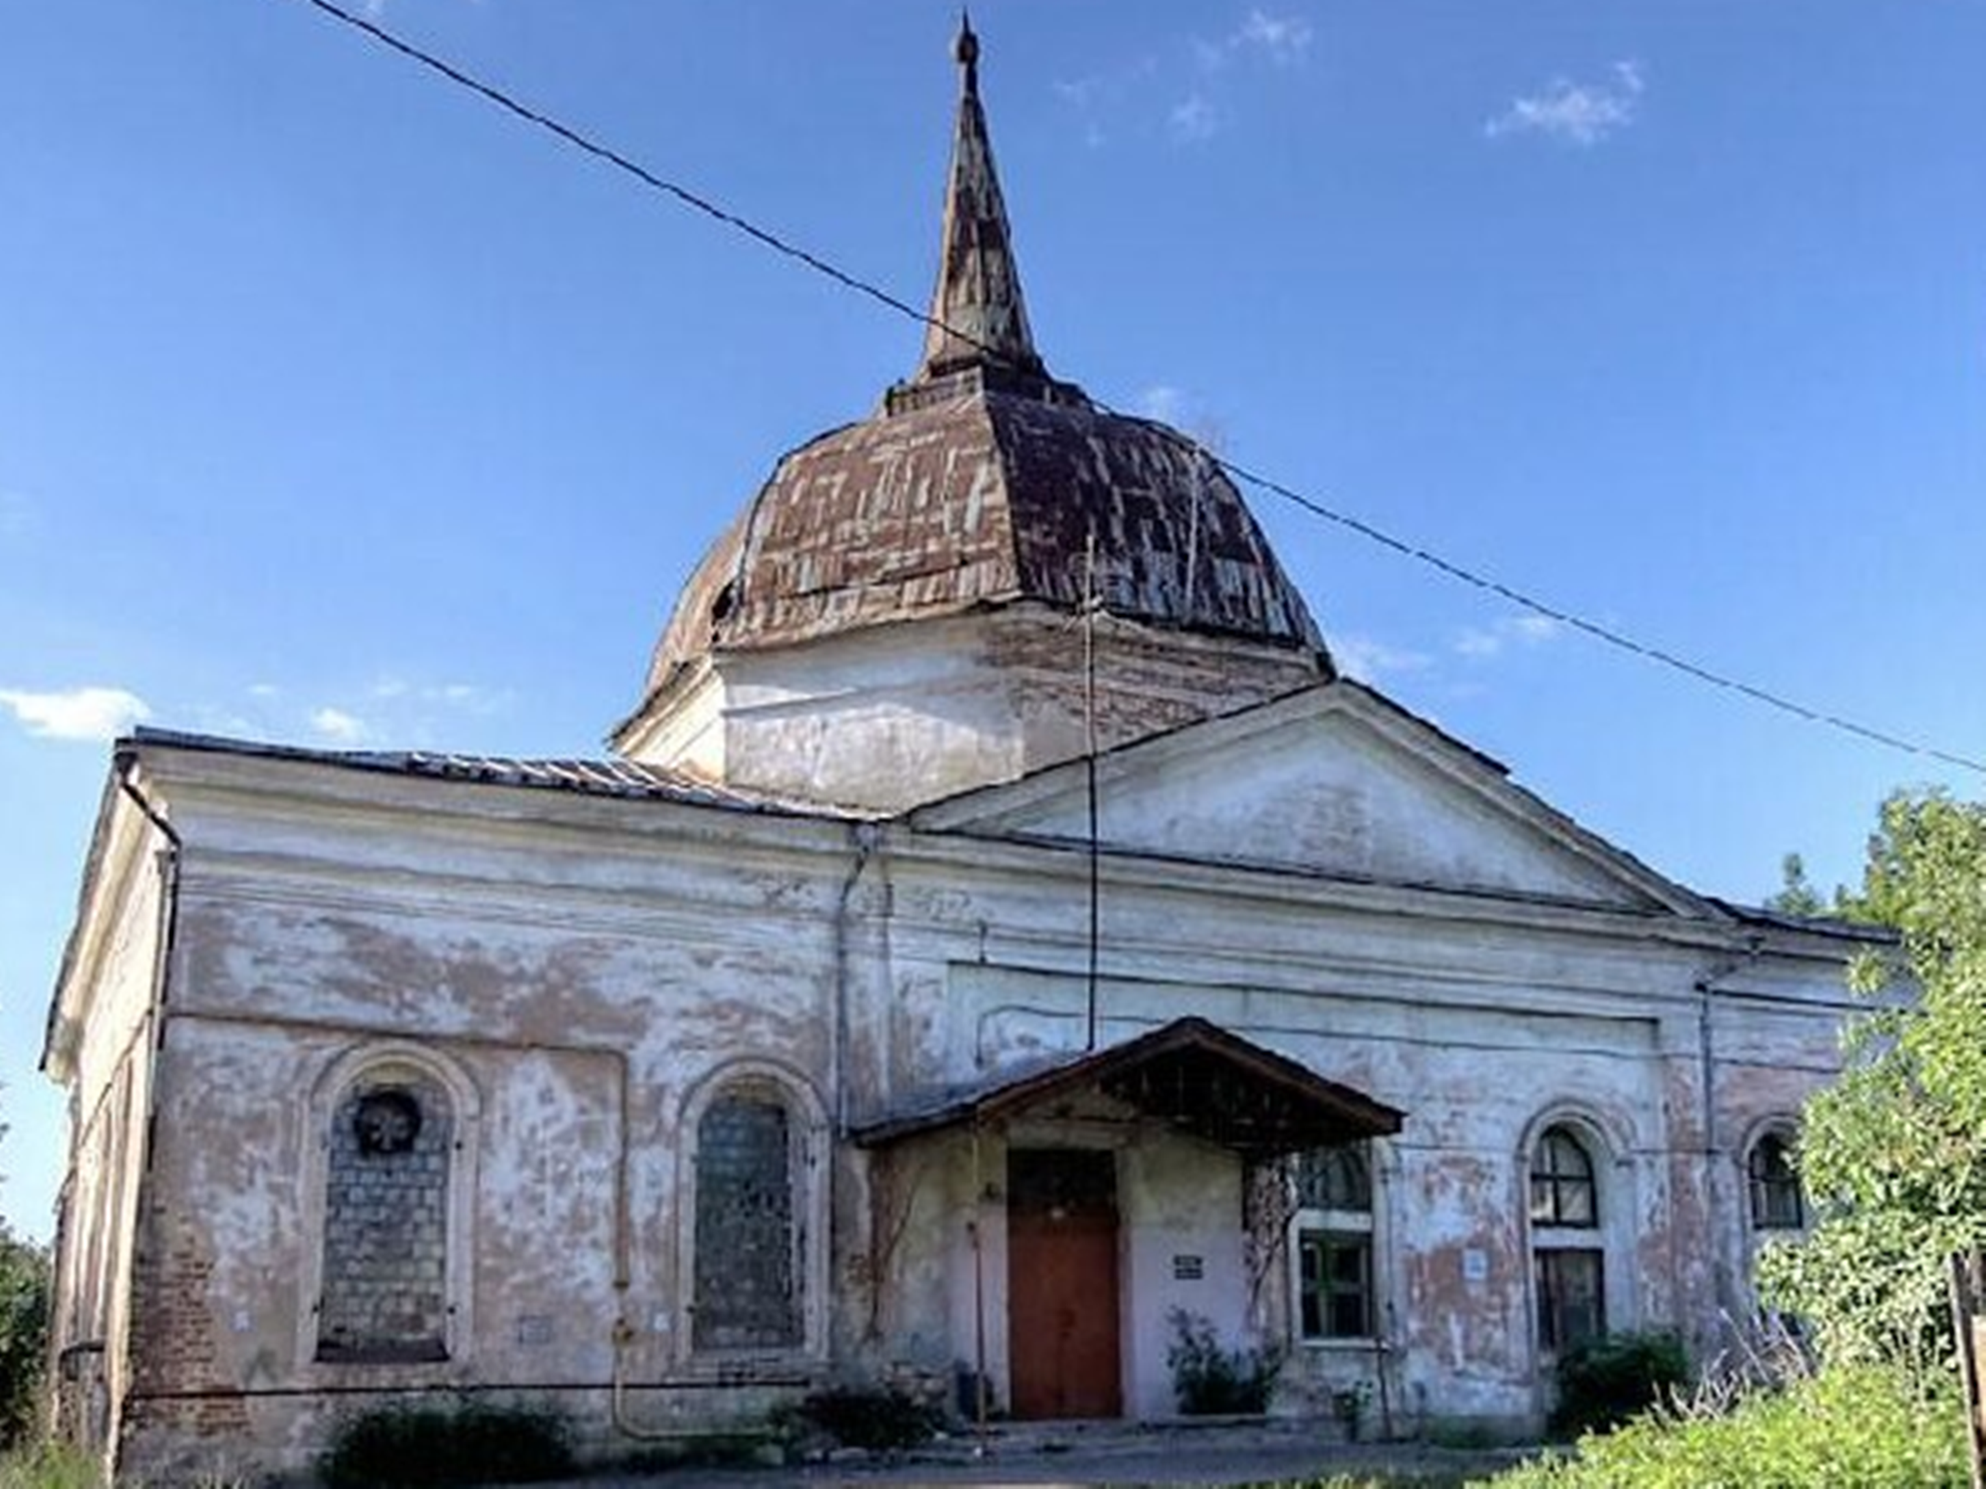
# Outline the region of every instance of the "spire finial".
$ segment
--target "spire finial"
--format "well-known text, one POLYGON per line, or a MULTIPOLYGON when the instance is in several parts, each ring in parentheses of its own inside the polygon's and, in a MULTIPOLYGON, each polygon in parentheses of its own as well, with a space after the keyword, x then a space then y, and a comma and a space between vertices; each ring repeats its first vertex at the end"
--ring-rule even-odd
POLYGON ((962 70, 962 82, 965 93, 977 95, 977 64, 979 56, 979 41, 972 28, 968 9, 962 6, 960 14, 960 27, 953 45, 953 58, 962 70))
POLYGON ((1039 375, 1044 371, 1029 330, 977 79, 980 43, 963 8, 952 54, 961 69, 961 92, 944 214, 940 264, 918 377, 926 380, 972 365, 997 364, 1022 373, 1039 375))

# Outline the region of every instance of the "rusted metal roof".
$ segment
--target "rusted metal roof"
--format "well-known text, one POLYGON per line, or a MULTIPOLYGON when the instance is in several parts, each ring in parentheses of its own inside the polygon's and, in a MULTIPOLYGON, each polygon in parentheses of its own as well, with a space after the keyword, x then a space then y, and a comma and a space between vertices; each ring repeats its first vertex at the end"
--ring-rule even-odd
POLYGON ((630 798, 662 800, 736 810, 765 811, 834 818, 867 816, 708 783, 683 773, 619 758, 603 759, 571 758, 537 759, 420 751, 328 750, 140 726, 118 749, 158 747, 316 764, 399 775, 630 798))
POLYGON ((1796 932, 1878 945, 1892 945, 1901 943, 1901 934, 1892 927, 1825 914, 1803 915, 1725 900, 1712 896, 1710 901, 1742 923, 1764 929, 1796 932))
POLYGON ((1074 612, 1084 599, 1088 535, 1096 533, 1098 594, 1110 614, 1156 626, 1237 637, 1327 656, 1320 631, 1233 483, 1190 439, 1157 422, 1099 411, 1067 384, 1017 379, 1014 392, 977 367, 922 388, 866 421, 829 433, 785 457, 756 499, 711 550, 686 586, 650 669, 649 688, 664 684, 677 665, 708 651, 785 645, 860 628, 1031 601, 1074 612))
POLYGON ((1084 1054, 920 1113, 888 1119, 856 1131, 857 1142, 873 1147, 948 1127, 1015 1116, 1050 1099, 1094 1088, 1186 1133, 1257 1159, 1398 1132, 1405 1114, 1201 1018, 1187 1016, 1107 1050, 1084 1054))
POLYGON ((1099 598, 1115 616, 1162 627, 1236 637, 1313 654, 1332 675, 1323 637, 1232 482, 1194 441, 1162 424, 1099 410, 1076 386, 1050 378, 1033 344, 977 82, 978 40, 966 25, 955 47, 963 75, 930 325, 917 373, 890 391, 874 417, 824 435, 790 453, 690 578, 652 660, 647 692, 666 685, 678 667, 712 651, 785 645, 872 626, 1032 601, 1074 611, 1085 601, 1086 549, 1095 533, 1099 598))

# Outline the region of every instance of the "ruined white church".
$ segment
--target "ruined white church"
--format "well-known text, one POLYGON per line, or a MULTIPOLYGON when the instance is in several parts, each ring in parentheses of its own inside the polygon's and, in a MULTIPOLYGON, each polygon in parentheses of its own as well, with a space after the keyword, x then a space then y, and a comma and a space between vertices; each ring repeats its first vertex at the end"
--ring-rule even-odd
POLYGON ((73 1130, 59 1223, 55 1326, 62 1428, 126 1466, 307 1462, 339 1414, 452 1389, 553 1401, 601 1443, 753 1418, 824 1381, 931 1382, 958 1411, 1022 1418, 1168 1418, 1176 1318, 1203 1321, 1223 1343, 1288 1351, 1271 1410, 1322 1419, 1357 1401, 1369 1432, 1537 1422, 1558 1351, 1599 1331, 1674 1326, 1702 1350, 1748 1308, 1754 1243, 1806 1218, 1787 1154, 1802 1099, 1835 1070, 1847 931, 1718 903, 1668 879, 1518 787, 1500 764, 1335 669, 1320 630, 1229 477, 1191 440, 1158 422, 1106 412, 1043 366, 1026 317, 967 32, 938 278, 922 360, 870 416, 785 454, 687 582, 608 759, 320 751, 147 730, 118 744, 47 1029, 45 1069, 68 1089, 73 1130))

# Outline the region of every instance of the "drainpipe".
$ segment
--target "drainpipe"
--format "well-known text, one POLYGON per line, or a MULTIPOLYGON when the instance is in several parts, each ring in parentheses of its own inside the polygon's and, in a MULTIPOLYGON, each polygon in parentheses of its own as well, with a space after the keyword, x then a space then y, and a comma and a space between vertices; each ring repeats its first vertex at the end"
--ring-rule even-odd
POLYGON ((989 1393, 987 1377, 987 1354, 983 1227, 985 1209, 980 1124, 976 1118, 971 1133, 972 1211, 969 1226, 973 1256, 974 1306, 975 1395, 974 1412, 975 1444, 974 1456, 983 1460, 987 1450, 989 1393))
MULTIPOLYGON (((159 856, 161 879, 160 946, 146 1019, 155 1051, 162 1047, 172 963, 177 943, 180 874, 183 840, 164 815, 133 781, 136 754, 127 748, 117 755, 118 787, 168 843, 159 856)), ((624 1299, 631 1284, 631 1220, 629 1199, 631 1151, 631 1084, 627 1058, 623 1051, 569 1046, 573 1052, 608 1055, 616 1065, 619 1144, 615 1173, 613 1285, 617 1298, 624 1299)), ((645 1429, 631 1421, 625 1407, 625 1352, 635 1333, 622 1307, 613 1329, 612 1415, 616 1428, 632 1438, 654 1441, 678 1440, 708 1434, 645 1429)), ((156 1061, 147 1084, 147 1113, 142 1135, 141 1173, 149 1169, 156 1117, 158 1085, 156 1061)), ((854 881, 843 892, 844 905, 854 881)), ((501 1044, 495 1040, 476 1040, 482 1043, 501 1044)))
MULTIPOLYGON (((1722 1179, 1719 1162, 1721 1156, 1715 1094, 1716 1049, 1714 1027, 1715 997, 1718 983, 1758 961, 1763 946, 1757 933, 1746 936, 1744 953, 1715 963, 1693 986, 1698 996, 1700 1115, 1704 1177, 1705 1234, 1718 1236, 1716 1221, 1718 1195, 1722 1179)), ((1714 1264, 1714 1282, 1721 1310, 1727 1302, 1728 1283, 1727 1268, 1721 1261, 1714 1264)), ((1672 1257, 1678 1243, 1671 1226, 1672 1257)))
MULTIPOLYGON (((836 1142, 844 1141, 848 1134, 850 1100, 847 1085, 847 1048, 850 1041, 850 910, 853 896, 870 859, 882 839, 883 827, 873 822, 855 822, 849 827, 854 859, 839 888, 833 920, 833 1008, 829 1080, 831 1085, 836 1142)), ((830 1192, 830 1216, 833 1196, 830 1192)))
MULTIPOLYGON (((858 821, 849 828, 854 858, 838 889, 833 918, 832 980, 833 996, 829 1079, 835 1143, 844 1141, 848 1132, 850 1103, 847 1079, 847 1049, 850 1042, 850 911, 855 891, 883 833, 879 824, 858 821)), ((734 1430, 719 1428, 658 1428, 635 1422, 627 1404, 626 1353, 638 1335, 623 1309, 612 1330, 613 1358, 611 1409, 613 1424, 621 1434, 638 1441, 668 1443, 737 1435, 734 1430)), ((835 1211, 837 1154, 830 1152, 826 1175, 830 1239, 835 1211)), ((624 1256, 617 1266, 616 1290, 624 1296, 630 1282, 624 1256)), ((627 1139, 627 1090, 622 1084, 622 1126, 624 1147, 627 1139)))
MULTIPOLYGON (((119 789, 167 843, 157 859, 160 878, 159 941, 145 1021, 154 1053, 162 1048, 172 966, 178 938, 180 870, 184 841, 164 815, 132 780, 137 762, 136 752, 127 747, 118 752, 115 764, 119 789)), ((150 1167, 158 1098, 158 1072, 155 1058, 147 1077, 146 1118, 142 1131, 139 1173, 145 1173, 150 1167)))
MULTIPOLYGON (((166 843, 155 856, 159 879, 156 948, 146 1010, 119 1057, 117 1067, 127 1066, 142 1039, 149 1045, 151 1057, 146 1063, 144 1120, 137 1137, 136 1163, 126 1171, 138 1191, 131 1201, 134 1227, 143 1222, 145 1178, 153 1162, 160 1080, 158 1053, 163 1047, 172 972, 178 937, 182 838, 163 813, 133 780, 138 758, 132 746, 120 746, 112 762, 119 790, 166 843)), ((98 1360, 98 1382, 108 1392, 114 1367, 122 1374, 122 1355, 106 1337, 72 1344, 62 1351, 64 1366, 94 1353, 98 1360)), ((114 1415, 101 1418, 104 1436, 90 1444, 95 1452, 111 1455, 117 1432, 114 1415)), ((99 1284, 100 1310, 92 1322, 108 1334, 112 1301, 99 1284)), ((122 1203, 122 1182, 99 1194, 99 1204, 122 1203)), ((104 1100, 97 1103, 99 1117, 115 1083, 105 1087, 104 1100)), ((96 1423, 89 1423, 84 1432, 93 1437, 96 1423)), ((105 1220, 114 1226, 118 1218, 112 1213, 105 1220)))

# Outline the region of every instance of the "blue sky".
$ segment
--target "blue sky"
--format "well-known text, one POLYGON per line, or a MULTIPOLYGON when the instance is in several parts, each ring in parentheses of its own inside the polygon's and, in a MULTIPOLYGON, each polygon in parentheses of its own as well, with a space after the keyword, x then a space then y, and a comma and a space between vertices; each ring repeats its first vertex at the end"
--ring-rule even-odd
MULTIPOLYGON (((1037 339, 1054 372, 1211 437, 1233 458, 1543 598, 1763 686, 1966 755, 1985 751, 1986 485, 1986 5, 1977 0, 1595 0, 1087 5, 980 0, 983 81, 1037 339)), ((0 1214, 45 1235, 60 1152, 60 1099, 34 1071, 43 1018, 115 729, 135 721, 315 744, 585 754, 635 700, 649 648, 685 571, 785 448, 863 413, 916 360, 919 332, 450 89, 292 0, 106 1, 19 10, 0 61, 0 838, 8 865, 0 900, 0 1214)), ((1825 882, 1853 875, 1875 803, 1893 785, 1936 780, 1976 796, 1978 779, 1795 722, 1599 648, 1259 494, 1252 501, 1346 663, 1511 767, 1521 782, 1662 870, 1710 893, 1762 897, 1795 847, 1825 882)), ((699 5, 603 0, 385 0, 377 19, 916 303, 928 294, 954 89, 949 6, 896 0, 699 5)))

